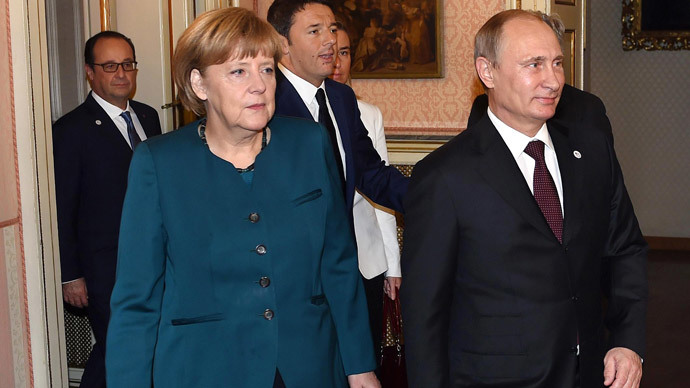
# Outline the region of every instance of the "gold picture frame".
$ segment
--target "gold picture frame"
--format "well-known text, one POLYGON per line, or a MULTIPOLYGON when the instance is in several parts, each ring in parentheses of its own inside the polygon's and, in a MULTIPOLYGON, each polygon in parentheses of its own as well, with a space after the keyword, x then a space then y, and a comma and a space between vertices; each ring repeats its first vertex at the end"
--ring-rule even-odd
POLYGON ((690 3, 686 0, 671 0, 667 1, 674 4, 677 8, 668 7, 655 9, 655 11, 660 10, 667 9, 675 14, 671 15, 660 16, 655 12, 654 21, 659 21, 659 23, 655 23, 654 28, 646 28, 642 18, 648 17, 643 12, 643 1, 650 1, 649 4, 656 5, 652 0, 622 0, 622 44, 623 50, 645 50, 649 51, 660 50, 686 50, 690 49, 690 21, 685 20, 684 24, 681 28, 676 25, 670 25, 664 26, 664 20, 669 20, 669 16, 673 19, 678 15, 677 9, 681 9, 685 15, 690 15, 690 3))
POLYGON ((441 31, 442 11, 441 0, 334 0, 333 7, 337 18, 349 33, 352 63, 351 68, 352 79, 389 79, 442 78, 442 38, 441 31))

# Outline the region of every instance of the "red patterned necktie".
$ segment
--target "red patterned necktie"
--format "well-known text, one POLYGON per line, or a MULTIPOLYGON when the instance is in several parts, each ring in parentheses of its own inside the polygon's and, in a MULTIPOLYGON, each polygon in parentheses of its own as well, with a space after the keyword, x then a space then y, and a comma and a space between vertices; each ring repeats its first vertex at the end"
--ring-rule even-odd
POLYGON ((548 170, 544 158, 544 143, 540 140, 529 142, 524 152, 535 160, 535 166, 533 180, 533 189, 535 199, 552 231, 559 241, 562 243, 563 221, 561 207, 557 190, 551 175, 548 170))

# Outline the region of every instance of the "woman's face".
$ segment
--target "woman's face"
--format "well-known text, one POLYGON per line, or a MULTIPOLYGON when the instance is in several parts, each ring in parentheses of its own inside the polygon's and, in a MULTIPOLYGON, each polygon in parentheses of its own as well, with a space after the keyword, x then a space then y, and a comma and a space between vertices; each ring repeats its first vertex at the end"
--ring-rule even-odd
POLYGON ((209 66, 201 73, 196 69, 192 70, 191 78, 192 86, 195 93, 204 102, 207 113, 207 123, 208 127, 217 126, 230 130, 238 129, 256 131, 263 130, 275 111, 275 94, 276 84, 274 59, 260 54, 255 57, 237 58, 232 58, 223 63, 209 66))
POLYGON ((349 78, 351 62, 350 49, 350 41, 346 32, 342 30, 337 30, 337 40, 336 59, 334 71, 330 78, 341 83, 346 83, 349 78))

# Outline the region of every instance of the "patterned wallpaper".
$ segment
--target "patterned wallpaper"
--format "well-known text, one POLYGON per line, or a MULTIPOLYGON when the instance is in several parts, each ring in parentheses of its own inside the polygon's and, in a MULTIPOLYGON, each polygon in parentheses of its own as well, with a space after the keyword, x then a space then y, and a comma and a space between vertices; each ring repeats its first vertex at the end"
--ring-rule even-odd
POLYGON ((599 96, 605 102, 615 135, 617 153, 625 175, 626 181, 643 233, 647 236, 678 237, 690 237, 690 135, 690 51, 623 51, 621 43, 621 19, 622 5, 620 0, 589 1, 590 13, 588 44, 590 52, 590 79, 591 91, 599 96))
POLYGON ((473 44, 474 34, 489 17, 505 8, 505 0, 439 0, 443 9, 442 14, 443 21, 441 29, 443 41, 443 78, 438 79, 374 80, 353 80, 353 88, 362 99, 378 106, 383 112, 386 135, 399 134, 455 135, 465 128, 474 96, 483 92, 476 78, 473 62, 473 44))
POLYGON ((14 109, 12 82, 11 49, 9 31, 9 4, 7 0, 0 0, 0 117, 4 117, 0 122, 0 387, 27 387, 31 385, 29 375, 28 333, 23 262, 20 233, 21 227, 16 153, 14 109))

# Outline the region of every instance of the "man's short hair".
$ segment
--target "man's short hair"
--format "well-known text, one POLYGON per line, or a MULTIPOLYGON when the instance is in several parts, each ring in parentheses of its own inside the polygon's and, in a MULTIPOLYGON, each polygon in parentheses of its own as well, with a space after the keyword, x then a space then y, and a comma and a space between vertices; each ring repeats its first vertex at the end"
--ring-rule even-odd
POLYGON ((133 58, 136 62, 136 55, 135 48, 132 41, 125 35, 115 31, 102 31, 89 38, 85 44, 84 55, 84 59, 86 64, 90 65, 94 65, 94 54, 93 50, 95 45, 100 39, 109 38, 117 38, 122 39, 128 43, 132 50, 133 58))
POLYGON ((564 32, 564 25, 560 18, 557 14, 547 15, 539 11, 533 11, 514 9, 500 12, 491 17, 480 29, 475 36, 475 43, 474 56, 475 62, 478 57, 485 57, 491 62, 493 66, 497 66, 498 55, 501 50, 503 28, 505 24, 511 20, 520 18, 525 19, 534 19, 546 23, 554 32, 559 42, 561 42, 564 32))
POLYGON ((267 20, 275 29, 278 33, 288 39, 288 43, 290 43, 289 33, 290 29, 294 23, 294 15, 303 10, 308 4, 319 4, 327 6, 333 11, 333 6, 329 0, 275 0, 269 8, 267 16, 267 20))
POLYGON ((179 98, 183 105, 198 115, 205 115, 205 107, 202 100, 196 96, 193 90, 190 77, 193 70, 197 69, 202 75, 208 66, 222 63, 231 58, 238 58, 255 57, 260 54, 273 58, 277 65, 283 53, 280 38, 273 28, 251 11, 237 7, 231 7, 207 12, 198 17, 184 32, 178 41, 173 58, 173 79, 179 90, 179 98))

